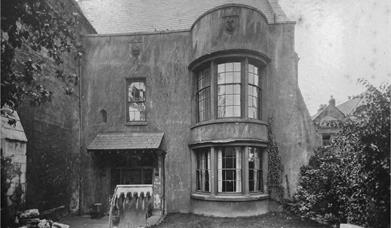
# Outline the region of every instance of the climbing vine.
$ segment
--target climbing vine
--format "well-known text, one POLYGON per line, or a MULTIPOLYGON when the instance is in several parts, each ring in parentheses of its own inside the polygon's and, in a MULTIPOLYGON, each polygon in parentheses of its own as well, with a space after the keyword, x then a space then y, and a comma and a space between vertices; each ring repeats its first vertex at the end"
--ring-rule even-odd
POLYGON ((272 123, 273 119, 270 117, 268 121, 268 142, 269 140, 267 151, 268 149, 268 192, 272 199, 281 202, 283 198, 284 192, 282 185, 282 170, 281 157, 280 157, 278 148, 273 134, 271 128, 272 130, 272 123))

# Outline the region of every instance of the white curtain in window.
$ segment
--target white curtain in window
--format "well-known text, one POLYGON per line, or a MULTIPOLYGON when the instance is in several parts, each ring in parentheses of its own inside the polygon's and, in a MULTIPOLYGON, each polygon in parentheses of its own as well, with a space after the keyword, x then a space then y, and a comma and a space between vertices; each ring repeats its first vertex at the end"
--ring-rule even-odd
POLYGON ((220 147, 217 152, 218 158, 218 192, 222 192, 222 150, 220 147))
POLYGON ((236 157, 236 192, 240 192, 242 191, 241 186, 241 166, 242 168, 241 161, 241 152, 239 147, 235 147, 236 157))

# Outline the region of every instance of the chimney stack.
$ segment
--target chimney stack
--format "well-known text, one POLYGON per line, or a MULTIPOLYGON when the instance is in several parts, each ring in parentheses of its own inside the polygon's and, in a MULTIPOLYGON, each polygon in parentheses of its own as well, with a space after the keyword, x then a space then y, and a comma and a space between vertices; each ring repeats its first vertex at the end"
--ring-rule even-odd
POLYGON ((333 97, 332 95, 329 101, 329 105, 335 107, 336 102, 334 98, 333 97))

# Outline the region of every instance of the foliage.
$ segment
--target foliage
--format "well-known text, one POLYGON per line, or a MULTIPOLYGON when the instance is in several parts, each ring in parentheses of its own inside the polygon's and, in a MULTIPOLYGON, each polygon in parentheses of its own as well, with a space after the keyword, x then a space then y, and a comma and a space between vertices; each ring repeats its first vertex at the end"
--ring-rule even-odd
POLYGON ((1 108, 5 104, 14 109, 27 98, 35 105, 50 101, 52 96, 52 91, 45 87, 41 79, 48 74, 62 79, 66 85, 65 89, 68 94, 71 91, 70 86, 77 81, 76 74, 69 72, 64 72, 64 53, 76 53, 76 57, 81 55, 77 32, 78 26, 77 14, 70 14, 65 12, 64 5, 61 1, 39 0, 1 0, 1 70, 2 74, 1 81, 1 108), (49 61, 54 65, 57 70, 50 72, 45 67, 45 63, 49 61), (22 57, 18 56, 18 52, 29 53, 30 55, 22 57))
POLYGON ((367 88, 367 92, 360 95, 364 101, 364 105, 358 108, 354 115, 346 120, 342 125, 342 130, 333 140, 331 146, 320 148, 310 160, 308 165, 301 168, 301 176, 299 180, 298 190, 294 197, 293 211, 304 217, 315 219, 330 223, 347 222, 368 227, 389 227, 390 211, 390 113, 391 87, 387 85, 382 85, 379 90, 365 81, 361 81, 367 88))
POLYGON ((268 142, 269 140, 268 147, 268 183, 267 181, 268 188, 268 192, 271 196, 271 198, 277 201, 281 201, 283 198, 283 193, 284 195, 282 184, 282 167, 281 160, 276 142, 275 141, 273 134, 271 130, 272 126, 272 118, 270 118, 268 122, 269 122, 268 127, 268 142))

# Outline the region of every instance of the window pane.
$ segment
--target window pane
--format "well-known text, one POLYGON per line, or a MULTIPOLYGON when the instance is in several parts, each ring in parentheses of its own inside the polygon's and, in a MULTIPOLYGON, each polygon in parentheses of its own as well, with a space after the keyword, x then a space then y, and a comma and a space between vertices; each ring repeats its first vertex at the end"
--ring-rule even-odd
POLYGON ((218 165, 218 192, 241 192, 241 149, 238 147, 225 147, 217 149, 218 165))
POLYGON ((218 64, 218 73, 223 72, 225 72, 225 64, 218 64))
POLYGON ((217 102, 218 105, 217 110, 217 114, 219 118, 224 117, 240 117, 241 112, 240 109, 241 104, 240 99, 240 95, 241 91, 240 87, 241 79, 241 62, 232 62, 230 63, 226 63, 218 64, 218 80, 217 95, 218 93, 217 102))
POLYGON ((210 114, 210 87, 208 87, 198 92, 198 120, 200 121, 209 120, 210 114))
POLYGON ((250 118, 259 119, 259 98, 260 100, 259 93, 260 91, 258 87, 252 85, 248 85, 248 98, 247 96, 248 102, 248 117, 250 118))
POLYGON ((241 80, 240 71, 238 72, 234 72, 233 75, 233 82, 236 83, 240 83, 241 80))
POLYGON ((197 99, 198 103, 198 121, 202 121, 209 120, 210 118, 210 69, 208 68, 199 72, 198 77, 197 99))
POLYGON ((142 81, 133 81, 128 84, 128 100, 127 98, 128 104, 127 103, 128 109, 128 121, 145 121, 145 109, 146 111, 145 102, 146 101, 145 94, 146 90, 145 83, 142 81))
POLYGON ((263 186, 262 165, 262 154, 259 148, 252 147, 248 147, 249 154, 248 159, 249 179, 248 181, 249 185, 249 191, 252 192, 262 192, 263 190, 263 186))
POLYGON ((143 103, 129 103, 129 121, 144 121, 145 119, 145 104, 143 103))
POLYGON ((145 84, 142 82, 133 82, 129 85, 128 94, 128 101, 131 102, 137 102, 144 101, 145 99, 145 84))
POLYGON ((209 192, 209 185, 210 179, 209 181, 210 163, 210 150, 208 149, 201 149, 195 151, 196 155, 196 190, 198 191, 209 192))

